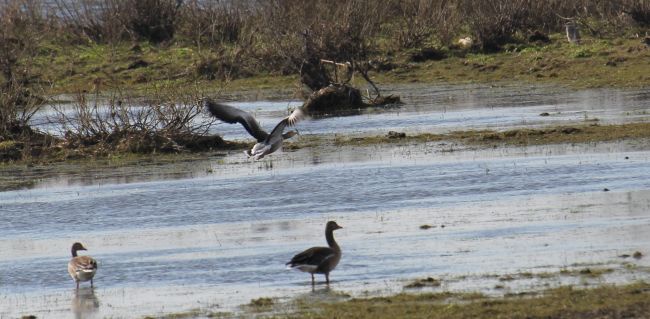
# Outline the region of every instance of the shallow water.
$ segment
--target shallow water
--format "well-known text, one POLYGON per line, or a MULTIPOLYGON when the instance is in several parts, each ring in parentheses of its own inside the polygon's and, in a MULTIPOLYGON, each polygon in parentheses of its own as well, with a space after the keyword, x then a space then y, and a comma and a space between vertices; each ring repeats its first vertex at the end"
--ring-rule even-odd
MULTIPOLYGON (((622 268, 621 272, 601 280, 619 282, 650 278, 647 273, 626 273, 618 255, 642 250, 647 256, 650 237, 650 148, 647 141, 579 145, 559 145, 481 150, 461 149, 451 152, 445 143, 309 149, 275 154, 262 162, 249 162, 239 153, 185 163, 147 166, 128 171, 77 173, 45 178, 30 189, 0 192, 0 318, 11 318, 28 313, 47 318, 134 317, 192 310, 231 311, 254 298, 275 297, 282 299, 312 295, 308 275, 284 269, 284 263, 300 250, 324 243, 323 232, 325 221, 333 219, 345 228, 335 233, 345 255, 332 276, 331 290, 354 294, 400 292, 406 279, 431 276, 444 280, 442 289, 485 289, 495 285, 487 275, 526 272, 548 272, 583 264, 622 268), (85 288, 76 293, 65 267, 73 241, 82 241, 100 264, 94 290, 85 288), (436 227, 421 230, 423 224, 436 227), (455 280, 466 276, 473 280, 455 280)), ((601 91, 542 93, 537 89, 474 88, 471 95, 453 87, 425 91, 415 85, 399 89, 410 102, 401 109, 304 123, 312 135, 330 132, 341 123, 363 133, 386 129, 381 118, 391 118, 391 129, 428 130, 427 124, 442 130, 457 130, 472 126, 500 127, 545 124, 549 117, 538 117, 538 113, 562 110, 557 121, 583 121, 564 114, 585 112, 604 121, 621 122, 645 119, 642 92, 601 91), (455 101, 442 110, 445 89, 455 101)), ((289 102, 260 103, 260 113, 280 114, 289 102)), ((513 290, 535 286, 535 282, 505 283, 513 290)), ((643 267, 650 266, 649 257, 630 262, 643 267)), ((317 285, 316 297, 325 286, 317 285)))
MULTIPOLYGON (((399 107, 373 108, 361 110, 359 115, 337 117, 317 118, 299 123, 297 128, 301 134, 340 134, 359 133, 375 135, 382 135, 392 130, 414 133, 422 132, 443 133, 461 129, 493 129, 500 130, 521 127, 594 122, 605 124, 650 121, 650 112, 647 106, 650 100, 650 93, 645 90, 629 90, 597 89, 578 91, 570 91, 552 87, 530 87, 508 86, 497 87, 481 86, 432 86, 410 84, 385 87, 385 94, 395 94, 400 96, 405 104, 399 107), (547 112, 549 116, 539 116, 547 112)), ((247 101, 228 103, 253 114, 265 130, 269 131, 293 109, 301 105, 300 101, 247 101)), ((212 133, 221 135, 226 139, 252 139, 239 124, 216 123, 211 129, 212 133)), ((55 125, 47 124, 54 113, 49 108, 36 116, 32 121, 37 127, 55 133, 62 131, 55 125)), ((206 122, 206 115, 196 121, 206 122)))

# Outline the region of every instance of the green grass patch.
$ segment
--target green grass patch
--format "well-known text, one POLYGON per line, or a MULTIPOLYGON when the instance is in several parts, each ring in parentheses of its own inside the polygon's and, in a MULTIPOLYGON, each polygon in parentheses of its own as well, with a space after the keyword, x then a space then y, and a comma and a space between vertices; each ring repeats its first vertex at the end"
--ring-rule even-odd
POLYGON ((614 272, 614 270, 610 268, 601 268, 585 267, 587 268, 573 269, 564 269, 560 271, 560 275, 571 276, 579 276, 593 278, 598 278, 606 274, 614 272))
POLYGON ((429 287, 437 287, 441 286, 441 281, 437 279, 430 277, 429 277, 422 279, 418 279, 404 286, 406 287, 403 288, 412 289, 422 288, 429 287))
POLYGON ((252 299, 249 305, 249 306, 259 308, 263 308, 270 307, 274 305, 274 303, 273 299, 264 297, 261 298, 256 299, 252 299))
POLYGON ((403 294, 387 297, 352 299, 344 302, 304 304, 292 314, 274 316, 274 318, 391 318, 596 318, 618 318, 624 313, 626 317, 643 318, 650 316, 650 283, 636 283, 624 286, 605 286, 589 289, 579 289, 569 286, 547 290, 537 294, 528 294, 505 297, 488 297, 478 294, 439 293, 435 294, 403 294))
POLYGON ((551 44, 533 45, 490 54, 482 53, 463 55, 455 55, 440 61, 431 61, 415 64, 406 64, 397 57, 394 62, 398 67, 386 72, 374 74, 378 83, 404 82, 441 83, 492 83, 497 82, 543 84, 559 84, 574 88, 605 87, 646 87, 650 82, 650 63, 646 63, 650 55, 650 50, 638 39, 617 38, 612 40, 589 38, 584 39, 581 45, 569 44, 562 36, 553 36, 551 44))
MULTIPOLYGON (((561 84, 576 88, 595 87, 644 87, 650 83, 650 50, 638 39, 619 38, 603 39, 586 37, 580 45, 568 44, 561 34, 551 35, 551 42, 546 44, 506 45, 504 50, 496 53, 476 53, 440 48, 448 57, 437 61, 412 62, 413 49, 396 50, 389 47, 380 48, 369 59, 389 63, 391 68, 370 72, 377 84, 388 83, 484 83, 505 82, 550 83, 561 84)), ((40 42, 36 57, 30 62, 36 75, 44 81, 52 84, 51 93, 70 93, 82 91, 103 90, 125 87, 134 90, 169 83, 179 87, 199 85, 209 90, 227 87, 234 90, 296 89, 299 75, 279 75, 261 67, 255 69, 256 57, 241 56, 233 57, 233 49, 226 47, 220 52, 180 42, 162 46, 151 45, 147 42, 112 44, 67 44, 56 39, 48 39, 40 42), (199 69, 204 61, 215 61, 217 69, 223 63, 242 69, 243 73, 226 81, 218 76, 209 80, 199 69)))

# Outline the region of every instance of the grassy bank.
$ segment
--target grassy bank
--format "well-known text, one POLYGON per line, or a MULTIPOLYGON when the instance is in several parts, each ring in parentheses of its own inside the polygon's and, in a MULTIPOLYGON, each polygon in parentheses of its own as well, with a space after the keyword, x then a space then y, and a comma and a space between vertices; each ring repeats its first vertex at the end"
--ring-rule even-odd
POLYGON ((414 0, 377 2, 366 0, 321 0, 310 2, 283 0, 260 2, 224 1, 220 3, 164 0, 80 1, 77 6, 61 1, 18 0, 0 6, 0 45, 0 83, 43 89, 45 94, 133 89, 169 85, 220 88, 228 81, 233 89, 266 87, 285 88, 297 80, 305 61, 333 60, 338 62, 353 61, 357 69, 371 71, 382 82, 435 82, 550 81, 577 87, 610 86, 645 86, 650 80, 647 60, 649 56, 650 6, 645 1, 627 0, 599 4, 586 0, 574 0, 561 2, 452 0, 423 2, 414 0), (582 36, 579 44, 568 43, 564 30, 567 21, 577 26, 582 36), (469 43, 459 44, 460 38, 470 38, 469 43))
POLYGON ((595 39, 597 38, 586 39, 581 45, 569 44, 562 34, 553 34, 549 44, 519 46, 514 44, 506 51, 495 53, 470 53, 460 56, 454 56, 438 61, 429 61, 418 63, 401 62, 396 69, 377 76, 378 82, 472 83, 493 83, 497 82, 543 84, 555 84, 573 88, 610 87, 646 87, 650 82, 650 64, 645 62, 650 58, 650 48, 635 38, 595 39))
POLYGON ((199 86, 205 91, 213 92, 223 90, 279 89, 294 86, 296 77, 286 76, 273 76, 262 72, 237 80, 207 79, 201 68, 205 67, 206 59, 212 59, 210 50, 175 43, 168 46, 154 46, 147 42, 137 42, 135 43, 122 43, 114 45, 100 44, 67 45, 59 43, 49 43, 45 45, 45 52, 34 59, 33 68, 43 80, 53 84, 50 94, 86 91, 90 92, 120 90, 130 91, 133 95, 153 88, 174 86, 180 91, 189 91, 199 86))
POLYGON ((577 289, 569 286, 543 291, 532 296, 511 296, 500 298, 492 298, 477 294, 433 293, 417 294, 400 294, 392 296, 363 299, 354 299, 342 302, 326 303, 298 304, 299 309, 289 315, 278 315, 273 318, 625 318, 644 318, 650 316, 650 283, 637 283, 623 286, 602 286, 590 289, 577 289))
MULTIPOLYGON (((310 294, 287 301, 280 301, 276 298, 261 297, 241 306, 239 311, 233 312, 216 311, 207 309, 197 309, 158 316, 145 316, 149 319, 156 318, 270 318, 278 319, 299 318, 315 319, 320 318, 414 318, 555 318, 586 318, 647 318, 650 314, 650 283, 640 281, 621 285, 607 284, 583 285, 562 285, 554 288, 497 295, 488 295, 477 292, 419 292, 406 286, 404 292, 386 296, 366 297, 352 297, 345 292, 326 289, 319 289, 310 294)), ((590 268, 585 268, 572 276, 593 278, 601 275, 590 272, 590 268)), ((542 281, 559 274, 542 273, 537 275, 542 281)), ((503 282, 513 280, 513 275, 506 275, 498 279, 503 282)), ((525 273, 520 275, 530 279, 536 275, 525 273)), ((430 283, 430 278, 415 281, 430 283)))
POLYGON ((202 135, 205 127, 193 127, 191 119, 201 112, 197 97, 235 91, 279 90, 284 98, 304 95, 306 85, 317 91, 315 83, 333 83, 321 60, 351 62, 357 75, 352 83, 367 87, 364 76, 369 75, 381 87, 389 83, 492 83, 497 82, 555 84, 574 88, 597 87, 647 87, 650 82, 650 6, 645 1, 629 0, 596 4, 587 0, 552 2, 498 0, 489 2, 475 0, 421 1, 318 0, 311 2, 284 0, 256 2, 229 1, 219 2, 157 0, 94 1, 84 0, 74 4, 63 1, 16 0, 0 5, 0 142, 11 152, 0 160, 28 160, 57 147, 64 147, 63 159, 82 145, 104 143, 104 149, 95 149, 104 156, 136 150, 142 153, 184 150, 199 152, 210 148, 202 135), (49 137, 35 136, 29 127, 31 118, 59 93, 72 93, 86 114, 82 121, 68 117, 64 144, 49 137), (579 29, 582 36, 579 42, 569 43, 563 32, 567 22, 579 29), (101 115, 95 108, 99 100, 90 98, 109 97, 110 116, 101 115), (125 114, 141 105, 148 106, 137 121, 125 114), (11 149, 11 143, 22 147, 19 152, 11 149))
MULTIPOLYGON (((441 59, 418 58, 426 49, 415 49, 377 52, 369 59, 380 62, 369 73, 379 84, 420 82, 427 83, 488 83, 497 82, 559 84, 575 88, 596 87, 644 87, 650 84, 650 48, 639 38, 618 37, 605 39, 587 38, 579 45, 568 43, 562 33, 552 34, 550 42, 533 44, 514 44, 497 53, 483 53, 470 50, 458 50, 440 49, 445 56, 441 59)), ((33 69, 43 80, 53 84, 51 93, 60 93, 127 88, 131 90, 144 90, 153 86, 202 87, 205 91, 232 90, 251 90, 268 89, 293 90, 299 86, 299 74, 284 75, 265 72, 260 72, 230 79, 226 84, 223 80, 210 80, 202 73, 207 59, 214 59, 210 50, 178 43, 163 47, 140 43, 74 45, 46 44, 39 55, 34 59, 33 69)))

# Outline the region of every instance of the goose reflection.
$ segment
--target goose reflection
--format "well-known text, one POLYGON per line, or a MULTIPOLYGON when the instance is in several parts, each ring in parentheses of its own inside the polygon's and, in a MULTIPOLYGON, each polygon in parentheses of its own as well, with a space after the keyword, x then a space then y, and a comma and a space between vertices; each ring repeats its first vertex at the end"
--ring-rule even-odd
POLYGON ((75 291, 72 299, 71 306, 72 311, 76 318, 91 318, 93 314, 97 312, 99 308, 100 304, 99 300, 95 294, 93 288, 89 287, 83 287, 75 291))
POLYGON ((310 292, 303 293, 300 298, 307 300, 311 300, 314 302, 318 302, 322 301, 331 302, 341 301, 350 296, 339 290, 333 289, 329 286, 321 286, 321 287, 312 284, 310 292))

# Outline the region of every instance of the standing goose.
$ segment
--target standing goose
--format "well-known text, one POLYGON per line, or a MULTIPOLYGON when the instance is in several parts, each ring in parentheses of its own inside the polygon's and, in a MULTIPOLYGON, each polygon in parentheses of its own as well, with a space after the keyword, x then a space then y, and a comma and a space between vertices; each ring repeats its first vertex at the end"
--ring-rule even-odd
POLYGON ((79 281, 91 281, 91 287, 93 287, 93 278, 98 268, 96 260, 89 256, 78 256, 76 251, 83 250, 87 250, 81 243, 75 242, 72 246, 71 251, 72 257, 68 264, 68 272, 73 279, 75 280, 76 284, 76 288, 79 289, 79 281))
POLYGON ((215 117, 229 124, 240 123, 248 132, 248 133, 256 139, 258 143, 254 145, 252 149, 246 152, 249 158, 253 157, 256 161, 262 158, 266 155, 274 152, 280 148, 284 139, 290 138, 299 133, 296 130, 289 131, 285 133, 283 132, 286 126, 293 126, 304 117, 304 113, 299 108, 295 110, 288 116, 280 121, 271 132, 270 134, 260 127, 259 123, 250 113, 231 106, 215 102, 207 98, 205 98, 204 103, 208 111, 215 117))
POLYGON ((312 284, 313 286, 315 284, 314 275, 316 273, 325 275, 326 282, 329 286, 329 273, 335 269, 341 258, 342 253, 340 248, 336 242, 333 235, 333 231, 342 228, 334 221, 329 221, 326 225, 325 232, 325 236, 329 247, 312 247, 294 256, 286 265, 293 269, 297 269, 304 272, 308 272, 311 274, 312 284))

